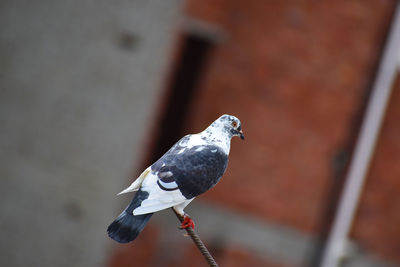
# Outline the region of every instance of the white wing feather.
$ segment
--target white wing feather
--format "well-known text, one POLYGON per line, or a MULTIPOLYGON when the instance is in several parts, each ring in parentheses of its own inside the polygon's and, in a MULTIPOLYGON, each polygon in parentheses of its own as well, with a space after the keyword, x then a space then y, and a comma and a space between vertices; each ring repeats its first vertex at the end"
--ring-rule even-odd
POLYGON ((146 170, 141 173, 141 174, 130 186, 119 193, 116 195, 119 195, 135 191, 137 191, 140 187, 143 182, 143 181, 150 172, 150 168, 149 166, 146 170))
POLYGON ((181 193, 179 189, 171 191, 165 191, 160 188, 157 183, 158 176, 150 172, 147 174, 146 179, 142 182, 141 186, 141 190, 149 193, 148 198, 143 201, 140 206, 136 208, 133 212, 134 215, 140 215, 150 213, 169 208, 187 201, 187 200, 181 193))

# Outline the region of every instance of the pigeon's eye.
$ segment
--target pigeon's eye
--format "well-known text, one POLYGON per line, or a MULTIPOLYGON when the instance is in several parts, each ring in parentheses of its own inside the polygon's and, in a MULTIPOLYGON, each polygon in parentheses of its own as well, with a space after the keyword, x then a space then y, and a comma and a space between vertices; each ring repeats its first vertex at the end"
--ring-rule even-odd
POLYGON ((237 126, 237 122, 235 121, 234 122, 233 120, 232 125, 235 129, 237 126))

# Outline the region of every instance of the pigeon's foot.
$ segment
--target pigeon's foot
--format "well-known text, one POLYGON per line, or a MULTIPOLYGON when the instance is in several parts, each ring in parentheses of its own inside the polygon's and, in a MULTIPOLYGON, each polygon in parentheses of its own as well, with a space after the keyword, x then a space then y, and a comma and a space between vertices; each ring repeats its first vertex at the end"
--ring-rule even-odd
POLYGON ((195 227, 195 225, 193 221, 189 216, 185 215, 184 214, 184 219, 181 224, 180 229, 185 229, 189 227, 192 227, 193 230, 195 227))

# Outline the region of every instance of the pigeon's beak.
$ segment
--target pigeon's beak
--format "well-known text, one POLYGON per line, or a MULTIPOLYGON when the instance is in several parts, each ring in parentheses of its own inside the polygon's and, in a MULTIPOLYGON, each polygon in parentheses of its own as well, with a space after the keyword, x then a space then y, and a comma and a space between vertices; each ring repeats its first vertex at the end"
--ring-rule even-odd
POLYGON ((239 131, 240 137, 243 141, 245 138, 245 137, 242 130, 239 131))

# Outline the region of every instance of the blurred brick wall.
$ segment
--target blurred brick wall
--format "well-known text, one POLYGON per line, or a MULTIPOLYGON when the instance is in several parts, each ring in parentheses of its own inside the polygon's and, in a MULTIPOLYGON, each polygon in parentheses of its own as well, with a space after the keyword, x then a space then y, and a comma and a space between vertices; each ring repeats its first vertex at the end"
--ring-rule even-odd
MULTIPOLYGON (((241 119, 247 140, 244 145, 237 140, 233 142, 230 165, 224 179, 218 186, 202 198, 217 203, 239 211, 249 212, 265 220, 271 220, 312 233, 317 234, 322 215, 326 209, 326 199, 334 172, 332 165, 335 156, 356 132, 362 110, 376 66, 390 21, 395 1, 332 1, 328 2, 306 1, 221 1, 214 5, 206 1, 190 0, 186 11, 191 16, 219 25, 226 31, 227 41, 216 47, 195 98, 189 123, 193 132, 199 131, 221 113, 233 113, 241 119)), ((399 194, 398 169, 396 165, 398 136, 396 98, 399 93, 395 93, 377 152, 355 227, 355 238, 370 250, 390 259, 400 261, 398 250, 400 246, 399 219, 395 198, 399 194)))
MULTIPOLYGON (((391 2, 373 1, 338 1, 321 4, 309 4, 305 1, 275 1, 271 3, 259 1, 229 1, 223 7, 222 27, 228 32, 229 40, 215 49, 193 105, 191 123, 194 132, 200 130, 221 113, 232 113, 241 118, 247 139, 245 145, 234 143, 226 180, 207 195, 207 199, 218 202, 236 209, 245 209, 266 219, 271 219, 309 231, 315 230, 327 188, 328 180, 332 178, 331 160, 334 155, 345 142, 354 119, 365 96, 368 83, 376 62, 391 14, 391 2), (258 192, 253 188, 261 188, 258 192)), ((204 8, 206 1, 189 1, 188 14, 202 18, 204 12, 209 12, 211 4, 204 8)))
MULTIPOLYGON (((160 250, 160 243, 163 237, 159 235, 160 231, 171 231, 171 228, 160 227, 149 224, 134 242, 127 244, 119 245, 111 256, 109 260, 108 266, 113 267, 148 266, 179 267, 184 267, 188 266, 195 267, 200 267, 207 266, 206 262, 195 245, 191 241, 187 240, 182 244, 178 242, 167 240, 169 244, 166 251, 160 250), (165 256, 164 254, 173 254, 173 256, 165 256)), ((245 248, 239 247, 234 244, 224 247, 222 251, 210 246, 209 240, 203 238, 213 256, 220 266, 239 267, 246 266, 285 267, 286 265, 269 260, 265 257, 261 258, 245 248)), ((184 233, 177 230, 173 234, 179 237, 184 233)))
MULTIPOLYGON (((215 46, 210 56, 190 109, 185 132, 199 132, 220 115, 226 113, 236 115, 241 119, 246 138, 244 143, 237 139, 233 140, 228 170, 218 186, 200 198, 209 203, 215 203, 243 214, 250 214, 262 220, 285 225, 314 236, 318 235, 321 229, 335 177, 334 159, 343 149, 350 153, 358 127, 391 19, 395 1, 386 0, 354 1, 257 1, 219 0, 210 1, 188 0, 185 12, 189 18, 195 18, 221 28, 225 33, 225 41, 215 46)), ((369 252, 376 253, 383 258, 400 263, 400 259, 396 250, 400 247, 399 216, 395 211, 400 204, 395 198, 399 194, 395 156, 399 153, 397 124, 400 89, 398 85, 391 104, 356 221, 353 235, 369 252)), ((271 260, 257 258, 250 252, 233 244, 216 257, 222 266, 284 266, 271 260)), ((181 260, 164 262, 164 266, 205 266, 200 254, 192 246, 185 247, 181 260)), ((129 253, 133 257, 154 249, 141 234, 129 253)), ((121 259, 114 262, 113 266, 124 266, 121 259)), ((148 233, 154 241, 158 236, 148 233)), ((179 45, 183 41, 180 34, 179 45)))

